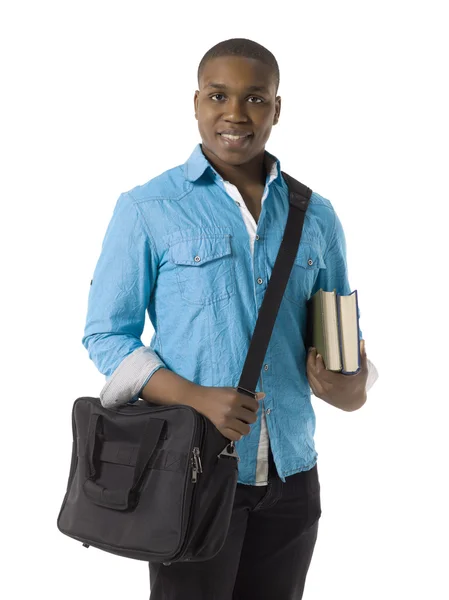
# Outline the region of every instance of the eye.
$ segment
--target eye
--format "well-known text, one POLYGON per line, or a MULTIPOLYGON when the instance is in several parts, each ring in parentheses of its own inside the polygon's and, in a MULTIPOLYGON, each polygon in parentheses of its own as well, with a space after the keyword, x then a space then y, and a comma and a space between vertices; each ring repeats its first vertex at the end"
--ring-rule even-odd
POLYGON ((224 96, 224 95, 220 93, 215 93, 217 94, 213 94, 213 95, 209 97, 212 99, 217 96, 224 96))
MULTIPOLYGON (((259 102, 252 102, 250 103, 258 104, 264 102, 262 99, 254 96, 249 97, 249 98, 257 100, 259 102)), ((220 93, 216 93, 209 97, 213 100, 215 97, 220 96, 224 97, 224 94, 220 93)), ((217 101, 219 101, 218 99, 217 101)))

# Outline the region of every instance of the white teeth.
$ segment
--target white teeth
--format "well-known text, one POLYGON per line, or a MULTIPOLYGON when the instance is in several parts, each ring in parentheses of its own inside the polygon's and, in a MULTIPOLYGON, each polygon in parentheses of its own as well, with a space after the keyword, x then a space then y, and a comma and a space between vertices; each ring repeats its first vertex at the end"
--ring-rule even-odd
POLYGON ((227 134, 221 134, 223 138, 224 137, 227 138, 231 140, 238 140, 248 136, 243 136, 227 134))

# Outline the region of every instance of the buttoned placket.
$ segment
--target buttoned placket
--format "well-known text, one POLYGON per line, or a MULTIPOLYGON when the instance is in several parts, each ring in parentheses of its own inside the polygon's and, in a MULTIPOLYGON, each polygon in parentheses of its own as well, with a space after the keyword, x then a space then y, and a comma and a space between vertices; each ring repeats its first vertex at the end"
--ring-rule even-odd
MULTIPOLYGON (((259 477, 259 485, 268 484, 269 469, 268 458, 268 431, 267 418, 272 413, 272 408, 266 408, 266 404, 267 398, 265 397, 261 402, 262 413, 261 428, 261 436, 260 443, 264 440, 263 445, 259 447, 256 469, 256 478, 259 477)), ((251 229, 254 234, 254 242, 252 245, 252 266, 253 278, 255 275, 255 242, 262 240, 257 232, 258 225, 245 203, 237 187, 230 183, 222 180, 226 191, 233 200, 239 209, 247 230, 251 229)), ((268 185, 266 185, 263 196, 263 200, 259 220, 259 224, 261 221, 265 200, 268 194, 268 185)), ((256 285, 263 285, 265 282, 264 278, 259 276, 256 281, 256 285)), ((260 375, 261 385, 261 391, 265 390, 262 371, 260 375)), ((264 364, 263 371, 265 374, 269 368, 269 364, 264 364)), ((257 300, 256 289, 254 289, 255 294, 254 298, 257 308, 257 300)), ((252 241, 250 236, 250 243, 252 241)), ((251 236, 250 230, 249 235, 251 236)))
MULTIPOLYGON (((258 225, 253 216, 247 207, 246 204, 237 187, 233 184, 220 178, 228 194, 233 200, 235 204, 239 207, 241 215, 245 223, 249 221, 252 226, 254 231, 257 231, 258 225), (241 200, 236 200, 235 197, 237 197, 241 200), (246 220, 244 219, 246 214, 246 220)), ((259 220, 259 224, 262 216, 262 212, 264 209, 264 203, 268 194, 268 184, 266 184, 262 198, 263 198, 259 220)), ((255 274, 255 262, 254 258, 255 252, 255 244, 253 246, 252 259, 253 277, 255 274)), ((259 276, 256 281, 258 285, 262 285, 265 281, 264 278, 259 276)), ((260 236, 255 232, 254 241, 260 241, 260 236)))

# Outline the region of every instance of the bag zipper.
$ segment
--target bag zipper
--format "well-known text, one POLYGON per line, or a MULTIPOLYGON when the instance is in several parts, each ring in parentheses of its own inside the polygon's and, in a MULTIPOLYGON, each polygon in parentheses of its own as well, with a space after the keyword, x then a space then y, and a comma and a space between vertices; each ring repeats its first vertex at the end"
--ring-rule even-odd
POLYGON ((198 475, 203 473, 203 471, 200 453, 200 447, 194 447, 192 453, 191 463, 192 469, 192 483, 196 484, 198 480, 198 475))
POLYGON ((200 432, 197 438, 198 442, 192 449, 191 463, 192 475, 190 479, 193 485, 191 494, 189 516, 183 543, 182 544, 178 552, 173 556, 171 560, 163 563, 165 566, 169 566, 173 562, 178 560, 183 554, 188 541, 193 519, 194 509, 198 478, 198 475, 203 472, 201 457, 201 452, 206 432, 207 424, 206 418, 198 413, 201 425, 200 426, 200 432))

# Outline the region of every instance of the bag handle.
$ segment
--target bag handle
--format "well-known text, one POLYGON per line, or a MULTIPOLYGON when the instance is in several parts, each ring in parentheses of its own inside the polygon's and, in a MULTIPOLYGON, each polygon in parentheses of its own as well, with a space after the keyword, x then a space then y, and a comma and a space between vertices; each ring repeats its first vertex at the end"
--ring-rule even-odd
POLYGON ((153 455, 161 436, 163 428, 166 423, 166 420, 152 418, 148 420, 143 432, 133 473, 132 485, 128 488, 108 489, 97 483, 94 457, 98 442, 98 430, 103 421, 103 415, 94 412, 90 418, 85 457, 85 464, 88 475, 83 487, 86 494, 91 501, 100 506, 117 510, 126 510, 130 508, 134 508, 137 503, 136 491, 140 485, 142 477, 153 455))
POLYGON ((254 331, 237 389, 239 392, 256 398, 255 390, 279 309, 297 252, 299 245, 306 213, 312 193, 312 190, 281 170, 282 176, 286 183, 289 191, 289 211, 283 237, 273 269, 259 312, 254 331))

